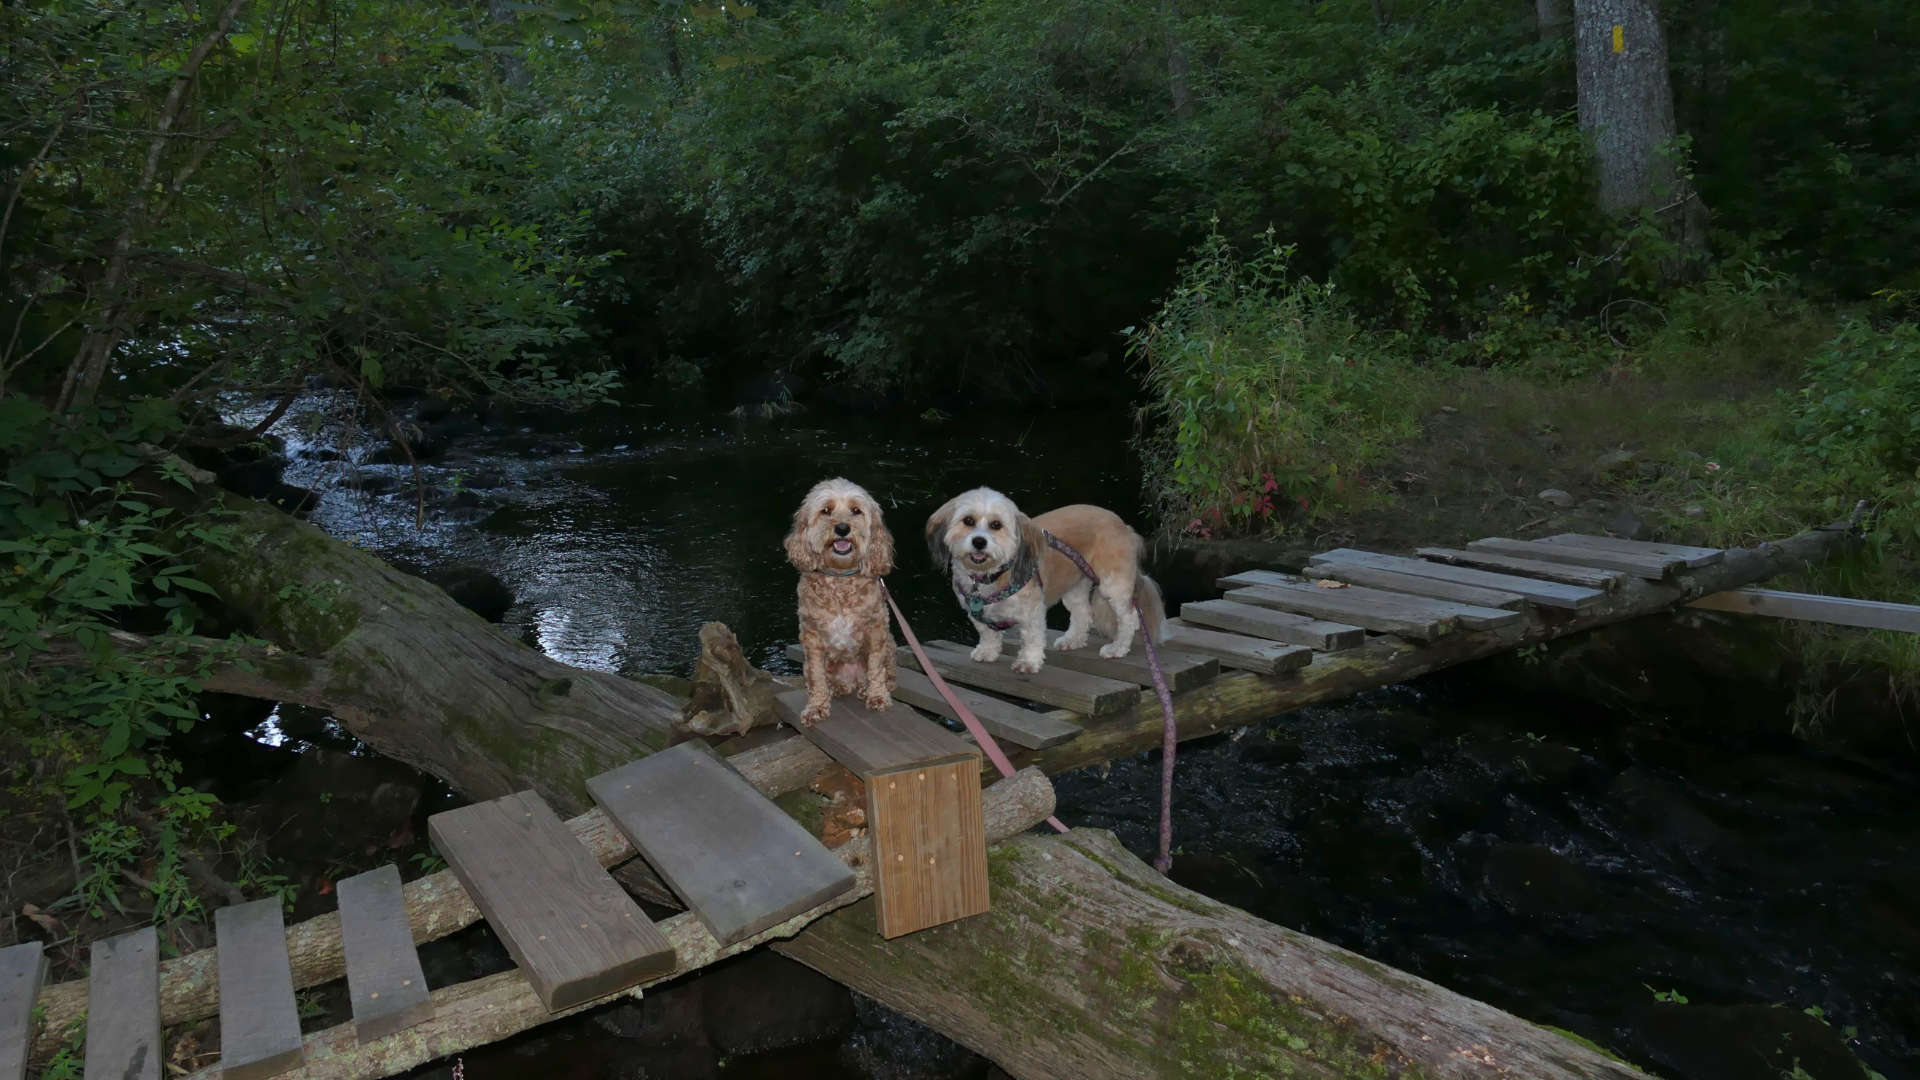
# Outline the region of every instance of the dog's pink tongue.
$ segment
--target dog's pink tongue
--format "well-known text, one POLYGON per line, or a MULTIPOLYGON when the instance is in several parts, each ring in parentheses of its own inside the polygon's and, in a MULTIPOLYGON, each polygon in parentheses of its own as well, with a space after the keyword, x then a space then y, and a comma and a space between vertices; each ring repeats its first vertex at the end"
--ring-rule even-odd
POLYGON ((843 539, 834 541, 832 548, 836 554, 845 554, 850 552, 853 547, 852 541, 843 539))

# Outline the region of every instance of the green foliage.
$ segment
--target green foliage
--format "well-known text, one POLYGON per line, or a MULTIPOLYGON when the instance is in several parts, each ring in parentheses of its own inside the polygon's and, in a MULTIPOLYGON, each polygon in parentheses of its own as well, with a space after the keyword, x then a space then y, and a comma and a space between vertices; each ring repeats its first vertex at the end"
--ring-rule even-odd
POLYGON ((1826 469, 1856 483, 1864 483, 1897 499, 1899 486, 1905 486, 1903 511, 1920 520, 1920 501, 1915 501, 1915 481, 1920 481, 1920 325, 1906 321, 1881 331, 1862 318, 1847 321, 1838 335, 1810 359, 1805 383, 1794 409, 1793 428, 1796 438, 1826 469), (1886 478, 1895 481, 1892 491, 1884 486, 1886 478))
POLYGON ((1129 334, 1131 353, 1144 371, 1153 426, 1139 442, 1148 489, 1170 519, 1187 521, 1189 531, 1205 534, 1275 528, 1287 520, 1317 520, 1364 498, 1360 482, 1364 471, 1414 431, 1421 386, 1419 372, 1362 329, 1332 287, 1290 274, 1292 251, 1269 234, 1254 257, 1241 261, 1217 232, 1207 239, 1152 323, 1129 334))

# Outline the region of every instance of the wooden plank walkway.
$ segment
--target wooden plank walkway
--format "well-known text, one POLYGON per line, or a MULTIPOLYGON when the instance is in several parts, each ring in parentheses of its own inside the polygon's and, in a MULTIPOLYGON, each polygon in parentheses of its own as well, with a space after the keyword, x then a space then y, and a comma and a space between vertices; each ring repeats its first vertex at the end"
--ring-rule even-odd
POLYGON ((47 970, 47 962, 40 942, 30 942, 0 949, 0 1080, 23 1080, 32 1045, 35 1003, 47 970))
POLYGON ((160 1021, 157 931, 151 926, 97 942, 91 944, 84 1074, 85 1080, 160 1080, 163 1056, 160 1021))
POLYGON ((771 802, 703 743, 691 740, 587 780, 588 790, 647 862, 723 945, 735 943, 849 890, 855 883, 854 873, 793 818, 771 802))
POLYGON ((1685 568, 1696 569, 1720 563, 1725 553, 1720 549, 1637 541, 1588 534, 1563 533, 1541 539, 1539 543, 1629 554, 1640 554, 1678 559, 1685 568))
POLYGON ((799 718, 805 706, 805 691, 797 690, 775 695, 776 710, 784 721, 798 730, 823 751, 856 774, 875 774, 923 763, 941 764, 979 756, 980 751, 896 701, 886 710, 869 710, 854 697, 834 697, 828 719, 810 728, 800 727, 799 718))
POLYGON ((1230 600, 1223 599, 1184 603, 1179 616, 1182 623, 1293 644, 1305 645, 1319 651, 1337 651, 1359 646, 1365 638, 1365 630, 1356 626, 1332 623, 1230 600))
POLYGON ((288 1070, 303 1061, 303 1043, 286 942, 281 901, 276 897, 220 908, 215 913, 220 995, 221 1061, 222 1075, 230 1080, 260 1080, 288 1070))
MULTIPOLYGON (((1124 657, 1108 658, 1100 656, 1098 650, 1109 640, 1097 634, 1090 634, 1088 644, 1077 650, 1055 651, 1050 647, 1065 631, 1048 630, 1049 648, 1045 659, 1048 665, 1133 684, 1145 689, 1154 685, 1144 649, 1137 636, 1133 649, 1124 657)), ((1212 681, 1219 673, 1220 664, 1214 658, 1163 647, 1158 648, 1158 656, 1171 693, 1181 693, 1212 681)), ((1010 650, 1018 643, 1018 631, 1007 634, 1010 650)))
POLYGON ((1611 592, 1619 588, 1628 575, 1617 571, 1518 557, 1481 550, 1466 550, 1438 547, 1421 547, 1415 552, 1419 557, 1433 561, 1493 570, 1516 576, 1537 578, 1611 592))
POLYGON ((1316 567, 1348 569, 1364 567, 1414 577, 1496 590, 1519 595, 1535 606, 1572 611, 1584 611, 1602 604, 1608 595, 1604 589, 1587 587, 1416 558, 1341 548, 1313 556, 1309 565, 1316 567))
POLYGON ((1688 607, 1706 610, 1757 615, 1870 629, 1920 633, 1920 606, 1745 587, 1706 595, 1691 602, 1688 607))
POLYGON ((340 880, 336 886, 349 992, 358 1042, 365 1044, 431 1019, 435 1013, 410 928, 399 870, 390 864, 340 880))
POLYGON ((1171 648, 1212 656, 1225 667, 1271 675, 1275 675, 1297 670, 1311 662, 1313 650, 1308 646, 1285 643, 1189 625, 1174 617, 1166 622, 1165 643, 1171 648))
MULTIPOLYGON (((1030 749, 1043 749, 1076 738, 1082 731, 1081 715, 1065 709, 1031 709, 968 687, 949 684, 954 695, 973 712, 984 728, 996 739, 1030 749)), ((896 700, 943 717, 958 719, 957 715, 926 676, 913 667, 896 667, 896 700)), ((785 649, 787 659, 804 664, 804 651, 796 642, 785 649)))
POLYGON ((1447 600, 1480 607, 1510 610, 1519 610, 1527 605, 1528 599, 1522 594, 1363 566, 1342 564, 1337 562, 1308 566, 1303 575, 1311 580, 1330 580, 1385 590, 1403 594, 1447 600))
MULTIPOLYGON (((1015 651, 1008 647, 994 664, 971 661, 970 649, 949 641, 935 640, 924 645, 929 661, 946 680, 1067 709, 1092 718, 1133 709, 1142 694, 1137 685, 1048 665, 1034 675, 1011 671, 1015 651)), ((899 649, 897 658, 903 667, 919 668, 909 649, 899 649)))
POLYGON ((1547 562, 1615 570, 1650 580, 1661 580, 1685 564, 1686 559, 1643 553, 1631 553, 1495 537, 1471 541, 1468 545, 1469 550, 1547 562))
POLYGON ((538 795, 525 792, 433 815, 428 821, 430 837, 549 1010, 557 1011, 674 970, 674 949, 622 888, 591 858, 538 795))

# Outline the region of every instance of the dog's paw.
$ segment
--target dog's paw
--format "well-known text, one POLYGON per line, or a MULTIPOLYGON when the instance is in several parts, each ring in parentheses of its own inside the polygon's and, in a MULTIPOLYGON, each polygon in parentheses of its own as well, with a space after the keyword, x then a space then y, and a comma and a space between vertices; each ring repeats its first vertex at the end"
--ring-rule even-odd
POLYGON ((863 702, 869 710, 878 711, 887 709, 891 703, 891 697, 884 692, 870 691, 863 698, 863 702))
POLYGON ((1126 656, 1131 650, 1131 641, 1124 642, 1111 642, 1099 648, 1099 655, 1104 658, 1114 659, 1126 656))
POLYGON ((1076 635, 1072 633, 1064 634, 1049 647, 1058 651, 1070 651, 1084 647, 1087 643, 1088 637, 1084 631, 1076 635))
POLYGON ((1001 654, 1001 646, 997 643, 982 642, 974 647, 970 654, 971 660, 975 662, 990 663, 997 661, 1001 654))
POLYGON ((1044 658, 1037 656, 1030 657, 1023 655, 1013 661, 1011 667, 1014 672, 1024 674, 1037 674, 1044 665, 1044 658))
POLYGON ((801 726, 810 728, 827 719, 830 713, 830 706, 825 703, 814 703, 808 705, 803 711, 800 718, 801 726))

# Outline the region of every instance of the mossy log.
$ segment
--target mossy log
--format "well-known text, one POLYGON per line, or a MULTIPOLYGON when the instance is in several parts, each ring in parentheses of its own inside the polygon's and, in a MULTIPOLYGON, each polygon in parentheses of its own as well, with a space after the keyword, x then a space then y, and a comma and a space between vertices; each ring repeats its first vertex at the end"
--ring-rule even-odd
POLYGON ((990 866, 993 908, 985 915, 888 941, 872 934, 869 900, 812 924, 774 949, 940 1031, 1021 1078, 1295 1077, 1300 1078, 1526 1078, 1530 1080, 1627 1080, 1645 1075, 1617 1059, 1498 1009, 1178 887, 1133 856, 1106 831, 1078 829, 1065 836, 1028 834, 995 850, 990 866))
MULTIPOLYGON (((683 913, 660 922, 660 930, 675 949, 675 972, 602 998, 557 1011, 549 1011, 519 969, 439 989, 431 995, 437 1011, 433 1018, 386 1038, 362 1046, 352 1021, 305 1036, 303 1066, 278 1075, 291 1080, 363 1080, 394 1075, 445 1056, 504 1039, 554 1020, 624 997, 640 998, 647 987, 682 976, 736 954, 790 936, 811 923, 873 894, 870 838, 863 835, 834 851, 855 873, 855 887, 837 897, 744 940, 723 946, 693 914, 683 913)), ((981 793, 985 833, 989 844, 1004 841, 1034 827, 1054 812, 1053 787, 1038 769, 1027 769, 994 784, 981 793)), ((222 1074, 216 1064, 191 1075, 209 1080, 222 1074)), ((874 924, 869 912, 864 933, 874 937, 874 924)))
POLYGON ((387 755, 433 774, 474 799, 492 798, 531 786, 563 814, 587 808, 584 779, 667 745, 681 704, 663 691, 615 676, 564 665, 502 633, 438 589, 263 503, 230 497, 228 526, 241 540, 230 553, 211 548, 198 560, 198 572, 246 629, 294 655, 258 671, 259 692, 328 709, 355 735, 387 755))

